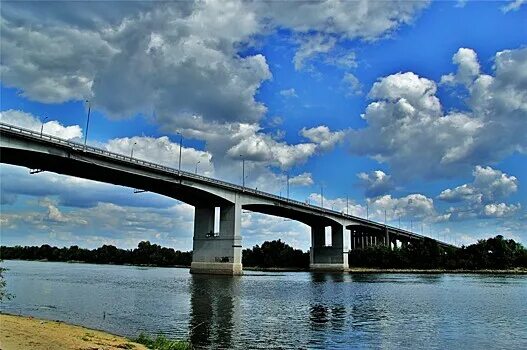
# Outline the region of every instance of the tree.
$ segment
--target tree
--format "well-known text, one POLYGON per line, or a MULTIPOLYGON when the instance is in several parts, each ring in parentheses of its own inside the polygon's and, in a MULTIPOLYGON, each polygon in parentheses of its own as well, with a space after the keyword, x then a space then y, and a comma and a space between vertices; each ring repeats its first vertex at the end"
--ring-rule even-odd
MULTIPOLYGON (((13 295, 9 293, 7 293, 6 288, 6 282, 4 278, 4 272, 8 270, 0 266, 0 302, 3 302, 4 300, 8 300, 13 298, 13 295)), ((3 260, 0 260, 0 264, 2 261, 3 260)))

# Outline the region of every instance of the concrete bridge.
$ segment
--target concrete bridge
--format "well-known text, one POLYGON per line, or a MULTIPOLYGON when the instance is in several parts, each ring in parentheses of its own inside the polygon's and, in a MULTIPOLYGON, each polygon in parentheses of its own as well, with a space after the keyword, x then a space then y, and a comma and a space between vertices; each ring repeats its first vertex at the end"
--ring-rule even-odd
MULTIPOLYGON (((374 245, 387 245, 391 247, 401 244, 411 244, 426 237, 405 230, 362 218, 278 196, 253 189, 183 171, 119 154, 69 141, 6 124, 0 122, 0 162, 21 166, 40 171, 47 171, 154 192, 185 202, 195 207, 193 247, 193 258, 190 273, 242 274, 241 254, 242 250, 241 223, 241 209, 299 221, 311 227, 310 269, 315 270, 325 270, 342 271, 348 268, 348 249, 358 249, 374 245), (326 228, 331 231, 331 244, 326 244, 326 228), (349 233, 350 248, 344 244, 349 233), (219 230, 215 230, 215 220, 219 222, 219 230)), ((444 247, 447 243, 437 242, 444 247)))

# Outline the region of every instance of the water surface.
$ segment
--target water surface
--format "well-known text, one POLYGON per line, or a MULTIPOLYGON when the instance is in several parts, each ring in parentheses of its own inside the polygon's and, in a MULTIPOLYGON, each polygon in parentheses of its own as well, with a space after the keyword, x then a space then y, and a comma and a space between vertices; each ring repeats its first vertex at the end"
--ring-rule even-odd
POLYGON ((190 275, 187 269, 13 261, 4 261, 8 290, 17 297, 1 305, 1 311, 69 322, 126 336, 135 336, 142 331, 152 334, 161 333, 171 337, 188 338, 198 347, 213 348, 329 348, 335 349, 368 348, 476 349, 481 348, 527 349, 527 276, 501 275, 448 275, 384 274, 353 275, 349 274, 282 273, 245 272, 243 277, 230 277, 190 275))

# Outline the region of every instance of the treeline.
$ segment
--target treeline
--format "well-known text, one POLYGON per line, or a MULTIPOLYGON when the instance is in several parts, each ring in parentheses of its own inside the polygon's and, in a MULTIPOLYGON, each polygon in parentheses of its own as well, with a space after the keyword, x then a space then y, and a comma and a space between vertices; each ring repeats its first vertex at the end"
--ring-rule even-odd
POLYGON ((309 253, 298 249, 295 249, 280 240, 275 240, 270 242, 267 241, 263 243, 261 247, 257 245, 250 249, 244 249, 242 253, 242 262, 243 266, 269 268, 269 267, 288 268, 309 268, 309 253))
MULTIPOLYGON (((398 269, 465 269, 469 270, 490 269, 509 269, 519 267, 527 268, 527 249, 512 239, 508 240, 499 235, 493 238, 482 240, 463 248, 440 247, 434 240, 428 239, 417 241, 404 247, 392 249, 382 246, 353 250, 349 253, 349 267, 393 268, 398 269)), ((76 246, 60 248, 43 245, 39 247, 0 246, 0 259, 42 260, 55 261, 73 261, 104 264, 165 266, 190 266, 192 259, 192 252, 183 252, 142 241, 134 250, 123 250, 111 245, 105 245, 94 250, 80 248, 76 246)), ((296 268, 307 269, 309 265, 309 253, 294 248, 279 240, 267 241, 260 246, 256 245, 251 249, 244 249, 242 253, 242 265, 249 267, 261 267, 296 268)))
POLYGON ((391 250, 384 246, 372 247, 351 251, 349 255, 349 262, 351 267, 394 268, 437 269, 464 269, 469 270, 492 269, 498 270, 520 267, 527 268, 527 250, 520 244, 511 239, 507 240, 500 235, 493 238, 481 240, 474 244, 457 248, 446 248, 439 246, 434 240, 425 239, 403 247, 391 250))
POLYGON ((26 247, 17 246, 13 247, 0 246, 0 259, 40 260, 57 261, 63 262, 72 261, 90 263, 109 264, 126 265, 124 264, 141 265, 164 266, 174 266, 179 265, 186 266, 190 266, 192 259, 192 252, 187 252, 175 251, 174 249, 162 247, 156 244, 152 244, 148 241, 143 241, 138 244, 138 247, 132 250, 128 250, 120 249, 112 245, 104 245, 94 250, 80 248, 77 246, 58 248, 47 245, 26 247))
MULTIPOLYGON (((138 244, 138 247, 132 250, 124 250, 111 245, 105 245, 93 250, 80 248, 75 246, 59 248, 47 245, 24 247, 20 246, 8 247, 0 246, 0 259, 39 260, 62 262, 70 261, 103 264, 164 266, 190 266, 192 259, 192 252, 183 252, 153 244, 148 241, 143 241, 138 244)), ((270 242, 264 242, 261 247, 257 245, 250 249, 243 250, 242 265, 250 267, 282 267, 309 268, 309 254, 293 248, 279 240, 270 242)))

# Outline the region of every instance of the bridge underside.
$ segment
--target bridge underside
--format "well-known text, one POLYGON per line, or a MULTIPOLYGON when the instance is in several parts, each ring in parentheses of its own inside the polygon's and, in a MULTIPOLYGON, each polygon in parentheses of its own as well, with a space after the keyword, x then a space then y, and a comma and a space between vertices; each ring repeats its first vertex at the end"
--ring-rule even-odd
POLYGON ((354 218, 348 218, 290 202, 270 195, 266 196, 257 196, 228 184, 219 185, 215 182, 165 170, 158 166, 147 166, 120 155, 116 155, 112 158, 100 150, 86 151, 82 145, 54 143, 35 135, 28 131, 23 135, 17 135, 2 129, 0 141, 0 162, 36 169, 153 192, 179 200, 195 207, 193 247, 193 259, 190 272, 236 275, 242 274, 241 216, 242 208, 251 211, 296 220, 309 226, 311 231, 310 266, 311 270, 342 271, 348 269, 348 249, 362 249, 380 244, 391 247, 396 247, 398 242, 404 245, 416 237, 405 236, 399 232, 394 232, 385 227, 353 223, 354 218), (350 231, 350 247, 345 246, 346 229, 350 231), (331 245, 326 239, 328 234, 331 238, 331 245))

